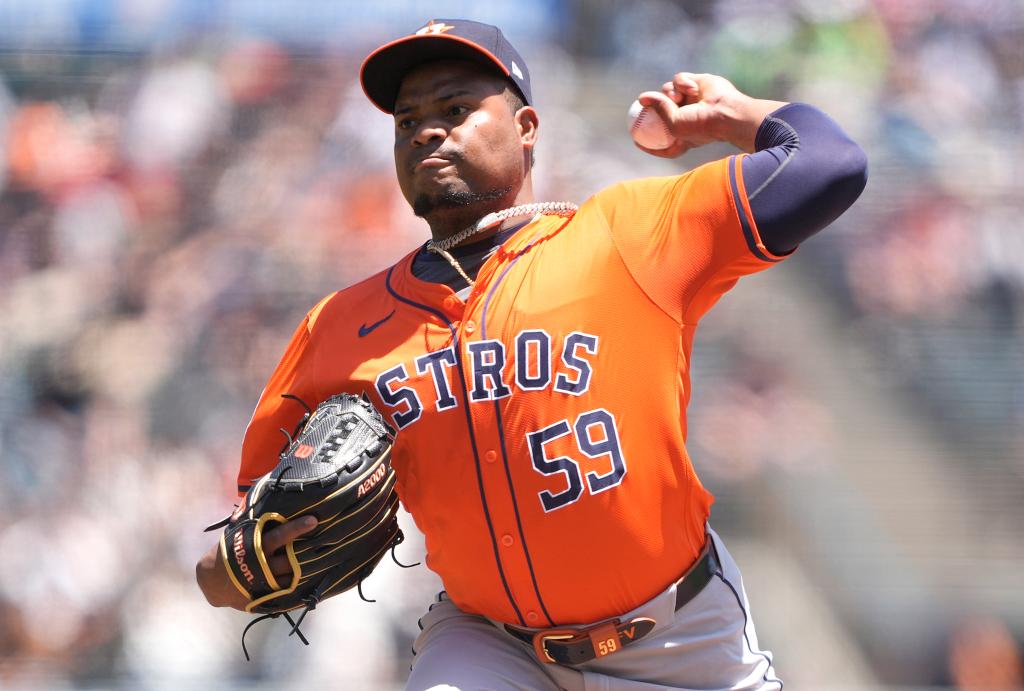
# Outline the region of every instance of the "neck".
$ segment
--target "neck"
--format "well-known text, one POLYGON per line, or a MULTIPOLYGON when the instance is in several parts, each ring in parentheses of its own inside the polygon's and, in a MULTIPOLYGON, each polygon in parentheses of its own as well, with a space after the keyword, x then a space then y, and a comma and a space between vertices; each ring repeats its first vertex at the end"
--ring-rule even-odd
POLYGON ((475 237, 488 237, 507 227, 516 217, 537 213, 554 213, 571 216, 579 207, 570 202, 543 202, 539 203, 530 201, 500 210, 488 214, 459 231, 440 240, 432 239, 426 244, 426 250, 442 255, 460 275, 470 287, 474 287, 474 282, 465 271, 454 256, 449 251, 475 237))
POLYGON ((509 194, 496 199, 460 207, 439 209, 425 218, 431 230, 432 238, 436 243, 452 236, 477 222, 488 214, 515 206, 535 202, 531 182, 528 177, 515 195, 509 194))

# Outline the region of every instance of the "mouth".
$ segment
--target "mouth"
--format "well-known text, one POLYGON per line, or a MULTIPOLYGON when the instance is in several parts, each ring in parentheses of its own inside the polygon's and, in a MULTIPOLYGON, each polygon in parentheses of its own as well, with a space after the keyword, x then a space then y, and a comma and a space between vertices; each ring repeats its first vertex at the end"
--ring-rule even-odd
POLYGON ((427 169, 440 169, 452 165, 452 161, 446 158, 431 155, 417 162, 413 167, 413 172, 416 172, 427 169))

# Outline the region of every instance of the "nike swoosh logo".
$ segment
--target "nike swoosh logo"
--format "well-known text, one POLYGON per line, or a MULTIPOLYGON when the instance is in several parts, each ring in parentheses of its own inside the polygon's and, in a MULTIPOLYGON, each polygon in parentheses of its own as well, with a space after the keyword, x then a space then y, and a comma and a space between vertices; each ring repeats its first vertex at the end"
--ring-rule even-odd
POLYGON ((393 311, 378 321, 368 326, 365 323, 360 326, 358 333, 359 337, 365 337, 389 319, 395 314, 395 310, 391 310, 393 311))

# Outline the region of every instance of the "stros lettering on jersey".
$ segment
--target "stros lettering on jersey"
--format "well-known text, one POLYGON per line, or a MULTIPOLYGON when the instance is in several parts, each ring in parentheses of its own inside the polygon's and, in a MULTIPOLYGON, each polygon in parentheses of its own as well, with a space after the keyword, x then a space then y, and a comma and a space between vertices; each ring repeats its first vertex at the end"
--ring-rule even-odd
POLYGON ((312 406, 338 392, 366 392, 400 430, 393 454, 400 498, 426 537, 427 564, 440 575, 451 599, 463 610, 514 624, 540 627, 597 621, 629 610, 659 593, 691 564, 701 549, 712 498, 695 475, 685 448, 691 346, 698 319, 741 277, 780 261, 762 245, 746 202, 738 156, 711 163, 683 175, 626 182, 597 193, 571 217, 542 216, 525 225, 485 262, 465 303, 446 285, 424 282, 411 274, 413 252, 388 270, 322 300, 300 325, 264 392, 244 438, 239 490, 273 467, 281 442, 279 428, 292 429, 304 410, 280 394, 296 394, 312 406))

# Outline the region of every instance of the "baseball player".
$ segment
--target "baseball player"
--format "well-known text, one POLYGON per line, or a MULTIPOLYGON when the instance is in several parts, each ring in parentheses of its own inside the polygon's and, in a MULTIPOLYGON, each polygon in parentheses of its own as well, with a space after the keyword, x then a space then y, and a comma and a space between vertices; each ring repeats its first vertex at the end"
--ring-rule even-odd
MULTIPOLYGON (((366 393, 399 431, 393 455, 400 499, 426 537, 427 562, 446 586, 421 620, 408 689, 780 689, 770 653, 760 650, 737 565, 708 523, 712 498, 695 475, 685 444, 691 346, 698 321, 739 278, 776 264, 855 202, 866 181, 866 156, 829 117, 811 106, 749 98, 720 76, 679 72, 659 89, 639 95, 669 127, 676 143, 652 154, 672 157, 709 142, 728 141, 743 152, 675 176, 627 181, 597 193, 581 205, 535 199, 532 187, 533 150, 540 131, 526 62, 496 27, 458 19, 438 19, 372 52, 361 67, 361 83, 371 102, 394 118, 394 157, 400 190, 430 228, 431 239, 379 274, 324 298, 303 319, 261 396, 243 443, 238 491, 275 465, 281 428, 292 429, 304 410, 286 392, 313 404, 340 392, 366 393)), ((228 583, 213 548, 197 565, 197 579, 212 605, 240 607, 239 593, 228 583)), ((275 570, 286 576, 288 563, 275 551, 310 527, 298 518, 269 533, 264 544, 275 570)))

